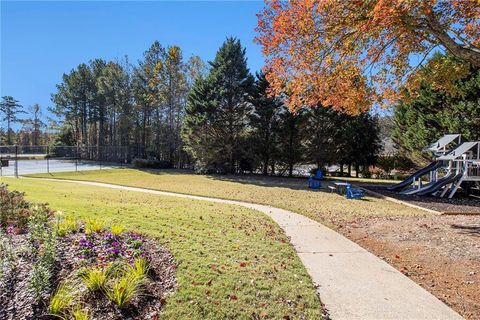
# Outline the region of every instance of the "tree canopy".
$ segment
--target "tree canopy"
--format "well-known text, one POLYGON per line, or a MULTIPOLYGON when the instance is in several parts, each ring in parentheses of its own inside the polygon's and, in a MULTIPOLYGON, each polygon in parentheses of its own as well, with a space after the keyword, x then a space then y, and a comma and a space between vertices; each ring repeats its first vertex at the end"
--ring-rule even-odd
MULTIPOLYGON (((399 88, 417 76, 416 70, 434 50, 445 50, 473 65, 480 67, 480 8, 478 1, 460 0, 391 0, 348 1, 336 0, 294 0, 290 1, 266 0, 266 6, 258 15, 257 40, 263 47, 263 52, 267 59, 267 75, 273 94, 287 94, 287 103, 292 110, 305 106, 315 107, 321 105, 354 114, 368 110, 375 101, 389 106, 399 98, 399 88)), ((445 78, 455 80, 465 76, 465 68, 438 68, 445 78)))
MULTIPOLYGON (((413 96, 400 100, 395 108, 393 138, 403 151, 417 160, 425 159, 428 155, 422 154, 420 150, 443 135, 449 133, 458 133, 463 135, 464 139, 472 141, 480 139, 480 68, 471 67, 467 66, 468 74, 461 79, 454 82, 452 89, 458 93, 453 95, 441 88, 436 87, 433 80, 424 80, 413 96)), ((458 59, 449 55, 445 56, 438 54, 433 57, 426 66, 422 68, 421 72, 432 74, 432 66, 438 61, 453 61, 458 59)))

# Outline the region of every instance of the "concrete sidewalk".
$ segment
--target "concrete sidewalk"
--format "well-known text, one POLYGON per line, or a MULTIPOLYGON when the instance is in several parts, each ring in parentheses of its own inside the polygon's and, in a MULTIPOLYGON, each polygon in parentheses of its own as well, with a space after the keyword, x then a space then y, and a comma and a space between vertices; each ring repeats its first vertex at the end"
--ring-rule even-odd
POLYGON ((289 211, 268 206, 244 202, 196 196, 102 183, 71 180, 43 179, 41 180, 59 181, 153 194, 237 205, 257 210, 266 214, 276 221, 289 237, 298 254, 317 287, 321 299, 332 319, 412 319, 462 319, 462 317, 434 296, 385 262, 353 242, 332 230, 304 216, 289 211))

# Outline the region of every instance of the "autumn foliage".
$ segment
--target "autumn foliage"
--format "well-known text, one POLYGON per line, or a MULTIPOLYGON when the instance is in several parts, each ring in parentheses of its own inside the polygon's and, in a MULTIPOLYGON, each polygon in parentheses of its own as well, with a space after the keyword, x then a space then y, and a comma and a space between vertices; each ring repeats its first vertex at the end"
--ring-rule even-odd
MULTIPOLYGON (((416 72, 430 54, 438 50, 448 51, 457 57, 476 66, 480 66, 480 4, 475 0, 298 0, 287 1, 266 0, 265 8, 258 14, 257 41, 262 45, 264 54, 267 58, 267 76, 273 94, 285 96, 289 106, 293 110, 305 105, 314 107, 320 104, 353 114, 367 110, 376 102, 387 106, 399 98, 400 86, 417 84, 423 75, 416 72)), ((441 77, 449 73, 448 79, 464 76, 465 68, 440 68, 439 87, 446 80, 441 77)))

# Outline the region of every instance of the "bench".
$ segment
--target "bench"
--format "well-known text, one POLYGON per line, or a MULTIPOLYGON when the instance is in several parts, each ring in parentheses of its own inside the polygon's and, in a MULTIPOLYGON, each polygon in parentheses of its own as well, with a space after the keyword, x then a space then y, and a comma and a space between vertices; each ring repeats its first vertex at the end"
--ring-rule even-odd
POLYGON ((335 186, 331 185, 329 185, 328 188, 330 191, 332 193, 337 191, 337 188, 335 186))

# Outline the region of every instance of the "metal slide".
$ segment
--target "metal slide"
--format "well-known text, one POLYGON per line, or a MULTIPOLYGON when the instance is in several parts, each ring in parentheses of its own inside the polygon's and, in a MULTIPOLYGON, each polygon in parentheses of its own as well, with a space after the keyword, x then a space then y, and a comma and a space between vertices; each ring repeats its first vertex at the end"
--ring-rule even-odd
POLYGON ((417 185, 413 187, 409 188, 407 188, 401 191, 400 194, 405 195, 412 195, 417 193, 433 185, 436 181, 432 181, 434 182, 431 182, 424 184, 420 187, 417 185))
POLYGON ((444 186, 458 180, 463 176, 463 172, 457 174, 453 172, 453 173, 450 174, 440 179, 434 183, 425 188, 423 188, 419 193, 418 191, 417 195, 424 196, 422 195, 432 194, 439 190, 444 186))
POLYGON ((400 190, 408 186, 413 183, 414 180, 423 175, 429 172, 437 169, 442 166, 442 161, 435 161, 433 162, 427 166, 417 171, 403 181, 395 185, 389 186, 388 185, 387 190, 394 191, 400 190))

